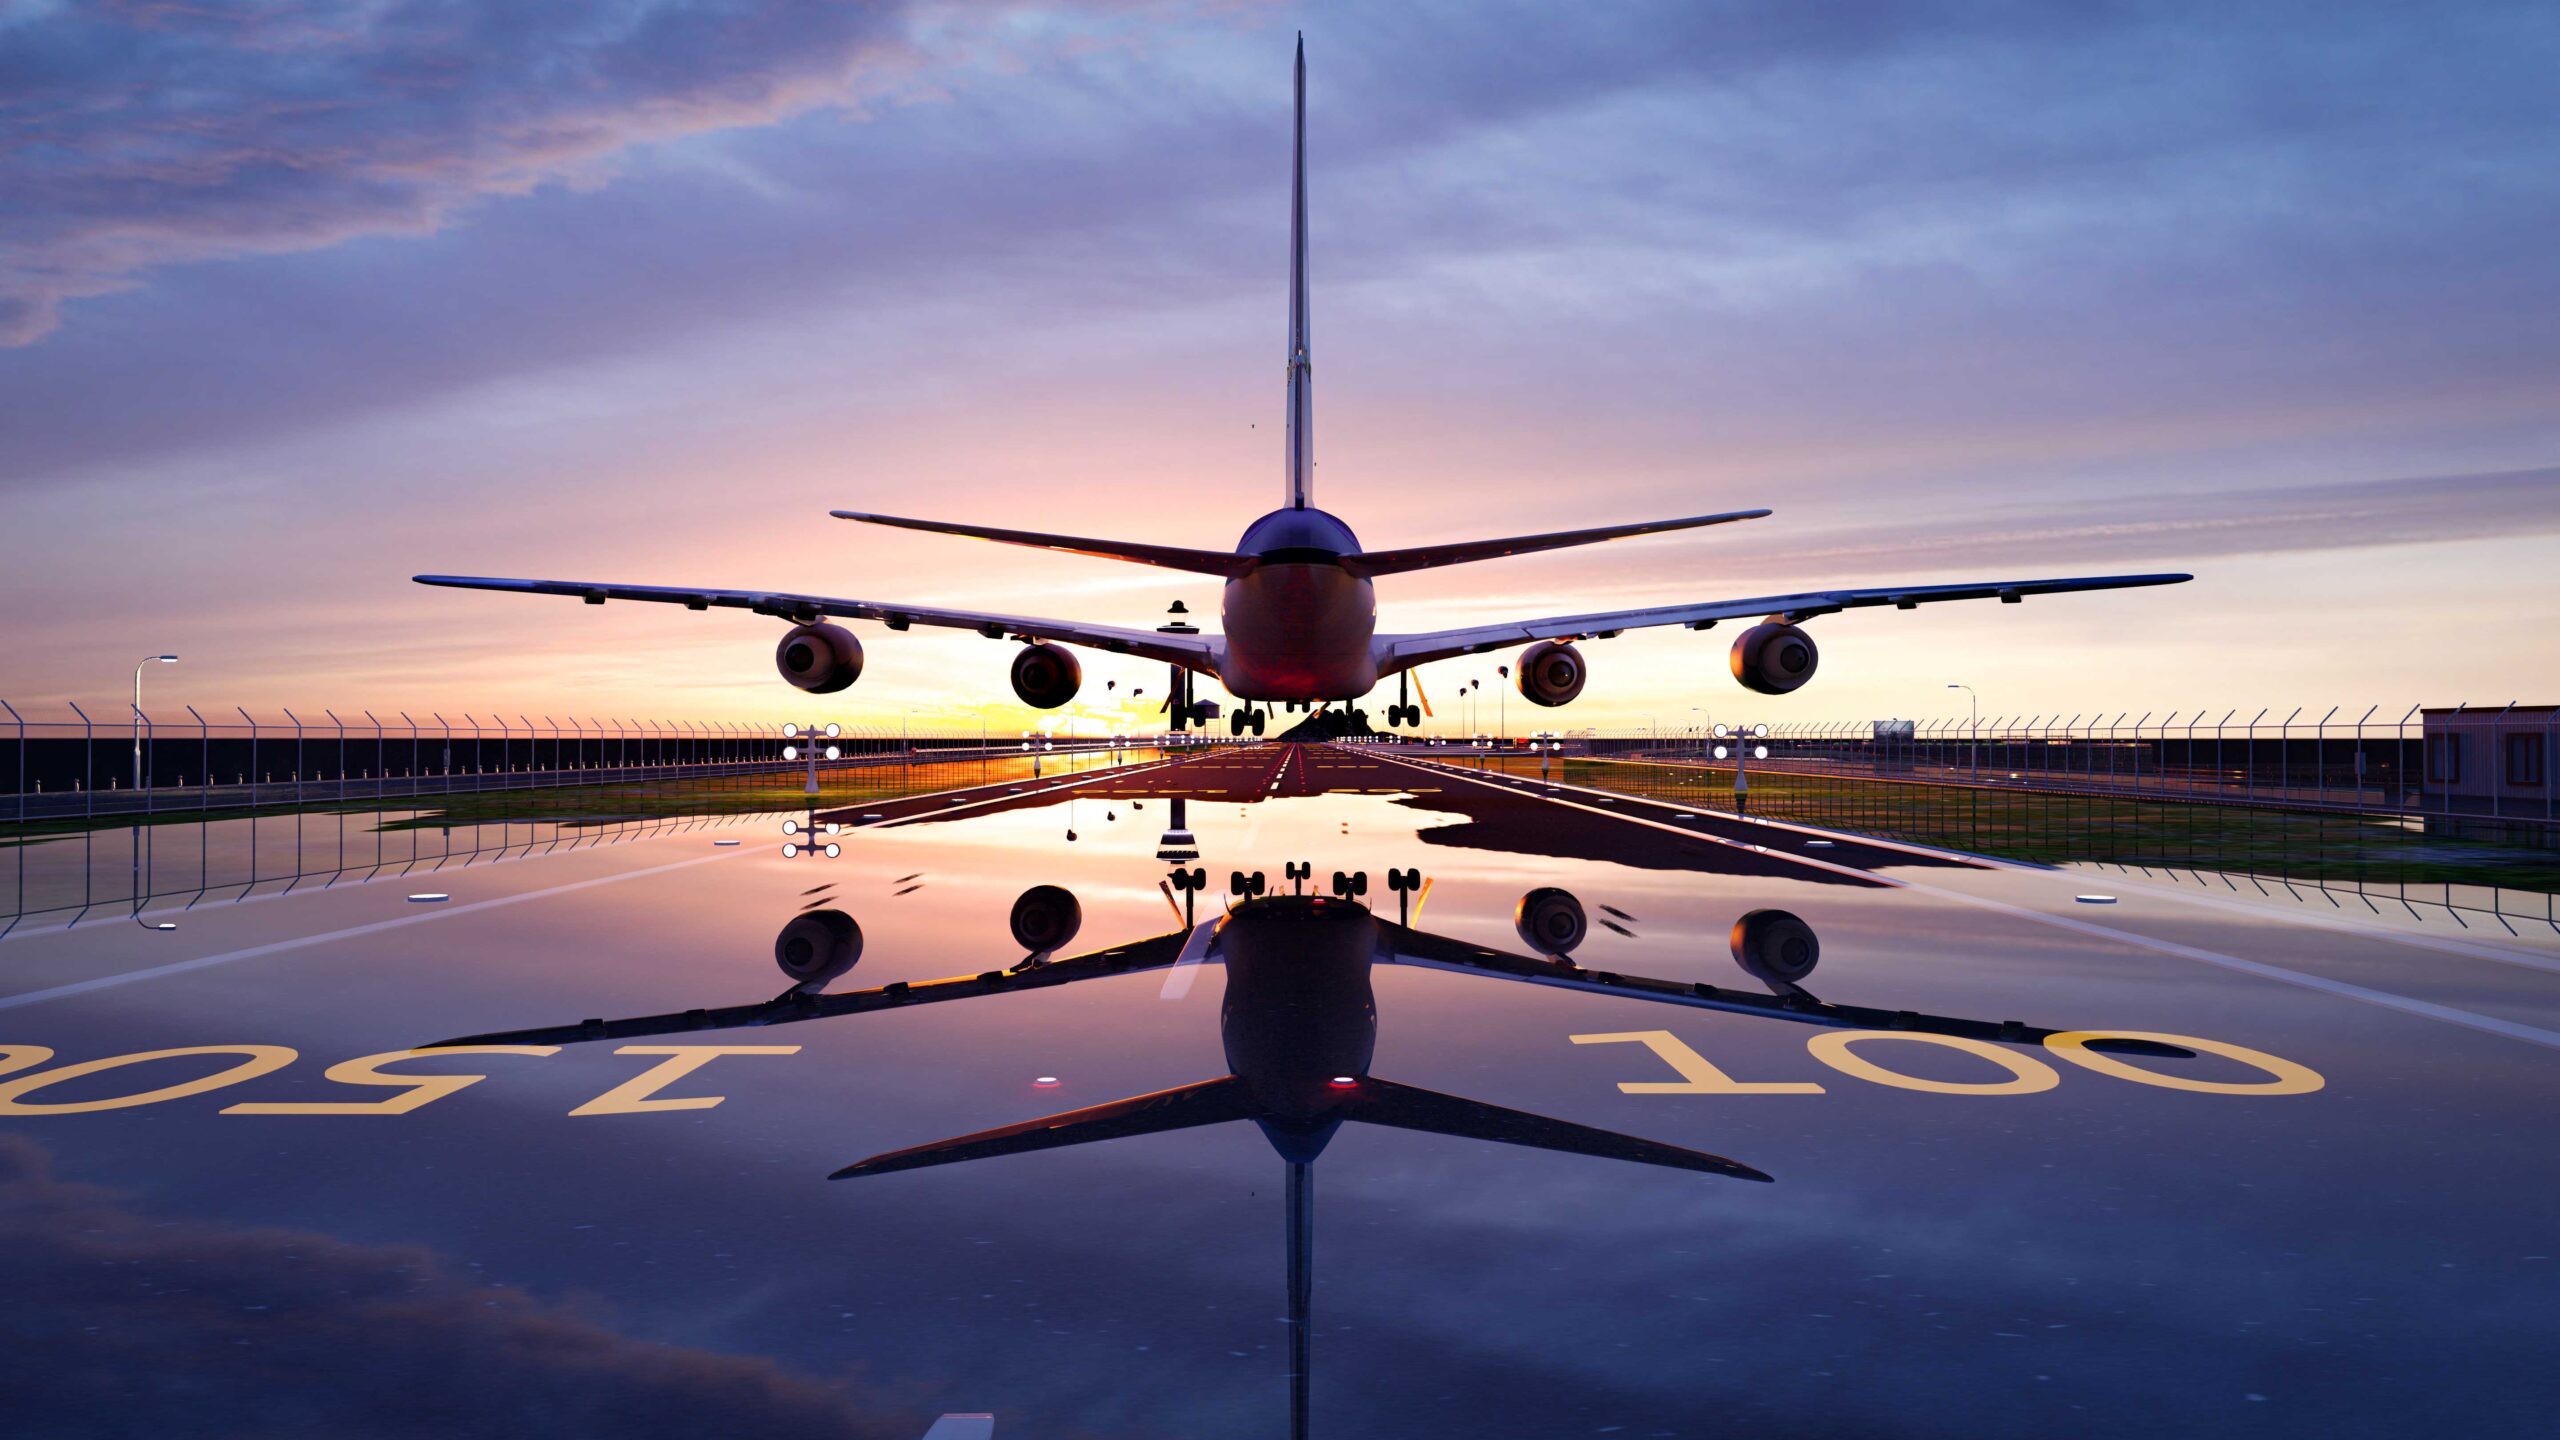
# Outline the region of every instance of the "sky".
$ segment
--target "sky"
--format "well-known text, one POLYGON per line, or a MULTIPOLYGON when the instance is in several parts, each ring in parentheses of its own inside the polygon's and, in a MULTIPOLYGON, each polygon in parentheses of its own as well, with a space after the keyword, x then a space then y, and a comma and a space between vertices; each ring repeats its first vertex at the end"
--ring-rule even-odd
MULTIPOLYGON (((47 719, 73 699, 119 716, 136 657, 180 652, 150 677, 151 705, 779 720, 814 708, 773 674, 770 619, 418 588, 420 571, 774 589, 1147 625, 1174 599, 1215 616, 1204 577, 844 524, 830 507, 1219 547, 1281 499, 1291 45, 1307 43, 1317 498, 1377 548, 1767 505, 1747 524, 1382 580, 1382 630, 1818 588, 2157 570, 2197 574, 2177 588, 1824 617, 1820 678, 1791 697, 1750 696, 1726 672, 1729 633, 1639 632, 1592 644, 1584 697, 1534 724, 1614 728, 1962 715, 1966 683, 1993 715, 2560 702, 2560 68, 2560 13, 2548 5, 1532 4, 822 4, 0 0, 0 700, 47 719)), ((869 668, 826 716, 873 727, 1029 726, 986 639, 860 625, 869 668)), ((1089 655, 1085 696, 1050 722, 1145 723, 1165 680, 1156 665, 1089 655)), ((1489 655, 1424 671, 1435 705, 1493 671, 1489 655)))

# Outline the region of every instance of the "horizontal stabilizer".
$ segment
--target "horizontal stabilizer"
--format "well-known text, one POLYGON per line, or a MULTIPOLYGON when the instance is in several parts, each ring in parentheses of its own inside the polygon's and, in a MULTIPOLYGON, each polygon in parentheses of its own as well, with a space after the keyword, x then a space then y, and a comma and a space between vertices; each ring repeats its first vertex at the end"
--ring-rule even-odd
POLYGON ((975 538, 1092 557, 1113 559, 1199 573, 1236 577, 1255 567, 1255 559, 1226 551, 1211 551, 890 516, 845 510, 830 511, 832 517, 864 523, 975 538))
POLYGON ((852 1178, 1142 1135, 1248 1118, 1251 1111, 1239 1081, 1229 1076, 874 1156, 838 1170, 830 1178, 852 1178))
POLYGON ((1765 1182, 1774 1177, 1724 1157, 1518 1111, 1483 1102, 1367 1077, 1360 1081, 1362 1095, 1346 1116, 1355 1121, 1499 1143, 1694 1171, 1765 1182))
POLYGON ((1716 525, 1769 516, 1770 509, 1751 510, 1550 533, 1361 553, 1342 558, 1344 568, 1360 576, 1374 576, 1485 560, 1651 534, 1716 525))

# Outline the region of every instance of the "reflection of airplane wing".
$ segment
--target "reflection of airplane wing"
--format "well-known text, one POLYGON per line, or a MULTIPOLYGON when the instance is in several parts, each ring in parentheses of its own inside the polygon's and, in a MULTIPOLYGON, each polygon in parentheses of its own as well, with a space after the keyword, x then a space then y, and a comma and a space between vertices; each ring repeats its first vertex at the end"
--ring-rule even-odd
MULTIPOLYGON (((1822 1002, 1802 993, 1780 996, 1585 968, 1568 962, 1505 952, 1397 925, 1380 918, 1378 960, 1745 1015, 1754 1015, 1825 1027, 1905 1031, 2020 1044, 2038 1044, 2057 1031, 2007 1021, 1994 1022, 1822 1002)), ((2187 1059, 2193 1052, 2153 1042, 2102 1039, 2092 1046, 2120 1053, 2187 1059)))
POLYGON ((1012 636, 1068 642, 1114 653, 1129 654, 1215 672, 1219 657, 1213 638, 1046 619, 789 593, 420 574, 417 583, 449 587, 579 597, 591 603, 620 600, 684 604, 688 609, 733 608, 800 622, 836 617, 880 621, 897 630, 912 624, 973 630, 993 638, 1012 636))
POLYGON ((1194 935, 1212 928, 1205 924, 1196 931, 1174 931, 1135 942, 1028 967, 833 994, 808 994, 795 990, 761 1003, 614 1020, 592 1019, 571 1025, 503 1032, 439 1042, 443 1045, 507 1043, 556 1045, 789 1023, 885 1010, 991 994, 1026 991, 1170 966, 1190 952, 1194 935))
POLYGON ((1802 593, 1547 618, 1424 633, 1376 636, 1373 649, 1381 673, 1389 673, 1451 656, 1495 650, 1534 640, 1605 637, 1626 629, 1675 624, 1703 628, 1716 621, 1782 614, 1795 621, 1845 609, 1889 605, 1902 609, 1941 601, 1990 598, 2009 600, 2028 595, 2176 584, 2193 578, 2185 574, 2136 575, 1887 587, 1802 593))

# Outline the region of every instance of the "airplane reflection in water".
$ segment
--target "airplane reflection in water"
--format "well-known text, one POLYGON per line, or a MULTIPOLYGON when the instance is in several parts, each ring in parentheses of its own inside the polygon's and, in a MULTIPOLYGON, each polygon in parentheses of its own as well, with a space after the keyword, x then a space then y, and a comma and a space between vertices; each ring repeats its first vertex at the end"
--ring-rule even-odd
MULTIPOLYGON (((1738 919, 1729 938, 1735 960, 1765 993, 1585 969, 1570 957, 1588 930, 1582 903, 1564 889, 1536 889, 1520 900, 1514 926, 1531 954, 1502 951, 1415 928, 1410 921, 1426 888, 1416 870, 1390 872, 1400 919, 1388 922, 1359 901, 1366 875, 1335 875, 1335 895, 1267 894, 1262 874, 1234 876, 1241 899, 1217 918, 1131 942, 1056 958, 1081 932, 1081 904, 1058 885, 1032 886, 1013 903, 1009 924, 1025 958, 1005 970, 833 994, 825 988, 854 969, 864 948, 859 922, 838 908, 804 909, 779 931, 773 952, 790 988, 760 1003, 471 1036, 441 1044, 562 1044, 801 1022, 1208 963, 1223 964, 1228 977, 1219 1021, 1228 1075, 869 1157, 836 1171, 832 1179, 862 1177, 1236 1121, 1253 1121, 1285 1162, 1292 1436, 1307 1434, 1313 1230, 1312 1165, 1345 1122, 1356 1122, 1760 1181, 1774 1178, 1737 1160, 1385 1080, 1371 1072, 1378 1025, 1370 973, 1377 964, 1411 965, 1830 1027, 1887 1029, 2035 1046, 2055 1031, 2021 1025, 1821 1002, 1802 986, 1820 959, 1812 927, 1786 910, 1756 909, 1738 919)), ((2192 1052, 2147 1041, 2096 1041, 2093 1048, 2176 1058, 2192 1052)), ((1206 874, 1176 870, 1189 919, 1206 874)), ((1291 866, 1292 880, 1311 878, 1313 866, 1291 866)))

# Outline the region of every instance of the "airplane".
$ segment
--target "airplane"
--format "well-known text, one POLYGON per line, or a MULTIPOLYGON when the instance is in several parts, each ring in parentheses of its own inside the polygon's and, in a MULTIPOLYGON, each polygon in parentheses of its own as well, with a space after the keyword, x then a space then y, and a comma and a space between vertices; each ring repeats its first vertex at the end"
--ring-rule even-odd
MULTIPOLYGON (((1367 1124, 1758 1182, 1775 1177, 1729 1158, 1383 1079, 1371 1073, 1379 1022, 1370 972, 1378 964, 1414 965, 1824 1026, 1941 1034, 2034 1047, 2054 1031, 2022 1025, 1825 1003, 1803 990, 1821 951, 1814 928, 1788 910, 1755 909, 1738 918, 1728 939, 1734 961, 1768 993, 1591 970, 1571 959, 1589 929, 1581 900, 1559 887, 1531 890, 1514 911, 1514 930, 1533 955, 1504 951, 1414 928, 1427 888, 1418 869, 1389 872, 1400 915, 1390 922, 1360 901, 1367 877, 1335 874, 1332 894, 1268 893, 1263 874, 1230 876, 1231 907, 1206 923, 1194 923, 1206 872, 1175 869, 1185 900, 1179 928, 1141 940, 1057 958, 1082 930, 1082 907, 1068 889, 1035 884, 1014 901, 1008 926, 1025 959, 1006 969, 859 991, 827 991, 860 962, 864 942, 858 921, 838 908, 802 910, 778 932, 773 957, 791 985, 770 1002, 466 1037, 438 1044, 563 1044, 809 1021, 1216 962, 1227 975, 1219 1022, 1228 1075, 872 1156, 839 1169, 829 1178, 850 1179, 1240 1121, 1253 1122, 1284 1162, 1292 1437, 1308 1435, 1312 1359, 1313 1165, 1344 1124, 1367 1124)), ((2095 1048, 2192 1060, 2194 1052, 2158 1042, 2110 1037, 2095 1048)), ((1311 878, 1313 865, 1292 865, 1292 878, 1311 878)))
POLYGON ((2188 574, 2148 574, 1847 588, 1517 620, 1426 632, 1378 633, 1374 581, 1383 576, 1767 517, 1766 508, 1450 543, 1369 551, 1342 519, 1314 505, 1311 348, 1307 266, 1304 37, 1296 58, 1283 506, 1254 520, 1230 550, 1198 549, 843 510, 834 518, 1148 565, 1223 578, 1222 635, 1206 635, 1182 620, 1151 630, 1045 618, 786 592, 444 575, 414 576, 427 585, 578 597, 590 605, 622 600, 743 609, 791 623, 775 652, 782 678, 807 693, 836 694, 855 684, 864 666, 863 646, 836 618, 875 621, 896 632, 918 625, 963 629, 1022 643, 1009 666, 1012 689, 1027 706, 1053 710, 1074 700, 1083 670, 1069 645, 1166 662, 1174 683, 1166 703, 1173 729, 1209 723, 1217 706, 1194 696, 1193 677, 1210 676, 1247 707, 1229 714, 1231 733, 1262 735, 1269 705, 1351 707, 1390 675, 1399 683, 1387 724, 1420 726, 1429 701, 1416 705, 1406 683, 1416 668, 1434 661, 1523 645, 1512 671, 1519 694, 1540 707, 1564 706, 1581 694, 1590 672, 1578 644, 1636 628, 1678 625, 1703 632, 1723 621, 1763 617, 1739 634, 1727 655, 1730 672, 1744 687, 1770 696, 1795 692, 1814 676, 1820 653, 1804 622, 1848 609, 1991 598, 2013 604, 2030 595, 2165 585, 2191 580, 2188 574))

